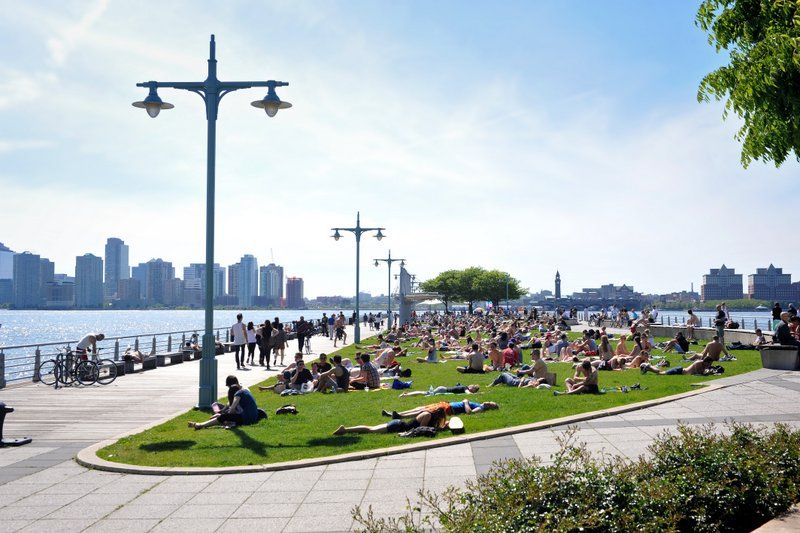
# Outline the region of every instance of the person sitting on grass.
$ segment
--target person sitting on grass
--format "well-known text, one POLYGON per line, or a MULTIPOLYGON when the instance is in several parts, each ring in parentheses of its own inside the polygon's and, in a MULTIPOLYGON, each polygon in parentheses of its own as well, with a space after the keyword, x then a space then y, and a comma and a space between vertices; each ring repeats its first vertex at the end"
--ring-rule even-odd
POLYGON ((350 372, 342 363, 342 359, 340 355, 335 355, 333 358, 334 366, 325 372, 320 373, 315 390, 322 392, 330 388, 337 392, 346 392, 349 390, 350 372))
POLYGON ((385 348, 376 358, 374 364, 379 367, 391 367, 395 362, 395 358, 403 354, 403 350, 399 345, 395 345, 397 346, 385 348))
POLYGON ((212 416, 208 421, 200 423, 196 422, 189 422, 188 426, 197 430, 220 425, 228 427, 247 425, 256 423, 259 418, 258 408, 255 400, 249 390, 241 387, 238 382, 235 376, 228 376, 226 379, 226 384, 229 388, 229 397, 233 398, 229 406, 219 413, 212 416))
POLYGON ((709 356, 705 356, 702 360, 698 360, 694 362, 688 367, 685 368, 678 366, 669 369, 665 371, 661 371, 649 364, 644 364, 639 367, 642 374, 649 372, 660 375, 707 375, 711 366, 714 361, 709 356))
POLYGON ((547 370, 547 365, 542 359, 540 350, 535 348, 531 351, 532 365, 530 366, 526 365, 516 372, 518 377, 529 376, 533 377, 541 382, 546 382, 547 370))
POLYGON ((488 402, 478 403, 465 399, 461 401, 451 402, 439 402, 399 412, 395 411, 390 412, 383 410, 381 415, 395 419, 414 418, 421 413, 426 412, 433 413, 438 409, 444 409, 446 415, 475 414, 489 410, 500 409, 496 402, 488 402))
POLYGON ((518 365, 517 353, 515 349, 516 345, 513 341, 509 342, 506 348, 502 350, 503 360, 503 366, 507 368, 513 367, 518 365))
POLYGON ((498 370, 503 368, 503 357, 502 353, 498 348, 497 342, 492 341, 489 346, 489 351, 488 356, 490 363, 491 370, 498 370))
POLYGON ((447 425, 446 415, 443 409, 439 409, 433 413, 427 411, 419 413, 414 420, 407 421, 400 419, 393 419, 387 423, 374 426, 365 426, 365 425, 346 427, 342 425, 333 432, 333 435, 338 436, 350 433, 401 433, 420 426, 443 428, 447 425))
POLYGON ((377 389, 381 388, 380 376, 378 370, 370 361, 370 354, 364 353, 360 355, 361 362, 360 371, 357 377, 351 378, 350 383, 351 387, 358 390, 371 389, 377 389))
POLYGON ((626 344, 627 338, 627 334, 621 334, 614 353, 617 356, 625 356, 629 354, 629 351, 626 344))
POLYGON ((614 356, 614 352, 611 346, 607 335, 602 335, 600 339, 600 343, 597 349, 597 354, 601 360, 606 361, 610 359, 614 356))
POLYGON ((641 350, 635 357, 629 358, 628 362, 623 366, 626 368, 639 368, 641 365, 649 362, 649 353, 645 350, 641 350))
POLYGON ((752 346, 756 349, 768 343, 761 329, 757 328, 755 331, 755 338, 753 342, 752 341, 752 346))
POLYGON ((675 338, 669 341, 662 351, 665 353, 669 353, 674 350, 677 354, 683 354, 688 353, 689 349, 689 342, 681 331, 678 331, 675 336, 675 338))
POLYGON ((576 367, 576 372, 574 376, 565 380, 567 392, 553 391, 554 395, 569 394, 582 394, 591 393, 595 394, 599 393, 598 382, 599 378, 598 372, 587 359, 576 367))
POLYGON ((710 357, 714 362, 719 361, 721 354, 731 357, 724 345, 719 340, 719 336, 714 335, 712 341, 708 343, 700 354, 694 354, 684 358, 686 361, 694 361, 701 360, 706 356, 710 357))
POLYGON ((478 392, 480 388, 478 384, 471 384, 466 386, 458 384, 458 385, 451 387, 441 386, 428 388, 430 389, 426 391, 419 390, 417 391, 408 391, 401 393, 399 397, 422 396, 428 396, 452 394, 474 394, 478 392))
POLYGON ((423 346, 427 351, 427 356, 424 358, 419 357, 415 359, 419 363, 438 363, 439 359, 438 355, 435 341, 426 342, 423 346))
POLYGON ((470 352, 467 357, 468 367, 460 366, 456 368, 457 371, 463 373, 485 373, 484 363, 485 357, 479 350, 479 345, 476 343, 472 343, 470 352))

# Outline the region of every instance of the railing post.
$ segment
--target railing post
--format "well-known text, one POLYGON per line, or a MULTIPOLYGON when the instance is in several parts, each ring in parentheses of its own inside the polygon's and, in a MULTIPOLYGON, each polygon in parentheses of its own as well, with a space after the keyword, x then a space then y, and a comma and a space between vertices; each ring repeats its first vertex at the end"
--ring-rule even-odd
POLYGON ((220 342, 219 341, 220 339, 220 334, 219 330, 217 330, 216 335, 216 341, 220 342))
POLYGON ((35 351, 34 364, 34 368, 32 380, 34 382, 39 382, 39 371, 41 364, 41 352, 38 345, 35 351))
POLYGON ((0 349, 0 389, 5 388, 6 384, 5 375, 5 356, 4 352, 0 349))
POLYGON ((671 324, 671 319, 668 315, 667 320, 667 326, 670 326, 671 324))
POLYGON ((226 338, 225 343, 230 342, 230 337, 229 339, 230 334, 230 330, 228 329, 226 329, 226 333, 225 340, 226 338))
POLYGON ((185 346, 186 346, 186 336, 184 331, 182 334, 181 349, 185 346))
POLYGON ((167 350, 167 352, 172 352, 172 337, 171 333, 168 337, 167 350))
POLYGON ((134 346, 134 350, 137 351, 139 350, 139 339, 137 336, 135 339, 134 346))
POLYGON ((119 361, 119 340, 117 340, 115 341, 114 352, 114 361, 119 361))
POLYGON ((757 319, 758 318, 754 319, 754 329, 758 329, 758 326, 757 319))
POLYGON ((150 355, 155 355, 156 353, 156 338, 154 335, 152 339, 151 351, 150 355))

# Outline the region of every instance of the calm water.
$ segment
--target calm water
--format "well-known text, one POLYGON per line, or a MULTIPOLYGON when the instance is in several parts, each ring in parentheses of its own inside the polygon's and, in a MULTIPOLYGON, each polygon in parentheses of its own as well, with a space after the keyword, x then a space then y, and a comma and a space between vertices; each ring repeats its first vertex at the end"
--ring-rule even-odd
MULTIPOLYGON (((0 346, 4 346, 77 340, 89 332, 102 332, 108 337, 114 337, 139 334, 191 330, 198 330, 201 334, 204 326, 204 312, 200 310, 129 310, 107 311, 48 311, 0 310, 0 346)), ((307 319, 320 319, 323 313, 340 312, 336 310, 256 310, 243 312, 245 322, 252 321, 256 323, 278 316, 283 323, 299 319, 301 315, 307 319)), ((235 323, 237 311, 215 310, 215 327, 226 327, 235 323)), ((347 317, 353 312, 343 311, 347 317)), ((373 314, 381 311, 372 309, 373 314)))

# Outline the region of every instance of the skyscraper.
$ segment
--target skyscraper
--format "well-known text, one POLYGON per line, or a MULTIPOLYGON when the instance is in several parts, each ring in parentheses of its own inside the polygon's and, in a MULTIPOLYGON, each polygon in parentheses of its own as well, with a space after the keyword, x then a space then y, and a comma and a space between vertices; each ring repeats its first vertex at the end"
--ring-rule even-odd
MULTIPOLYGON (((203 302, 205 295, 205 283, 206 279, 205 272, 205 263, 191 263, 188 267, 184 267, 184 290, 201 290, 203 302)), ((220 296, 225 293, 225 268, 215 263, 213 269, 213 293, 214 297, 220 296)))
POLYGON ((111 300, 117 296, 119 280, 130 278, 129 255, 129 247, 120 238, 108 238, 105 247, 105 271, 104 296, 106 300, 111 300))
POLYGON ((795 298, 795 292, 792 286, 791 278, 791 274, 783 273, 782 268, 777 268, 771 264, 766 268, 757 268, 757 273, 748 275, 748 298, 753 299, 759 299, 783 302, 792 302, 795 298))
POLYGON ((147 305, 169 305, 173 297, 166 292, 169 290, 168 281, 175 278, 174 269, 171 262, 163 261, 161 258, 148 261, 147 266, 147 282, 146 297, 147 305))
POLYGON ((238 263, 228 266, 228 288, 227 293, 229 296, 238 297, 239 286, 240 270, 240 265, 238 263))
POLYGON ((140 300, 146 300, 148 281, 148 263, 141 263, 132 269, 132 278, 137 280, 139 283, 139 288, 140 292, 139 297, 140 300))
POLYGON ((41 256, 28 252, 14 255, 13 260, 13 303, 16 308, 36 308, 40 306, 42 302, 41 281, 41 256))
POLYGON ((558 299, 557 300, 561 298, 561 279, 559 271, 556 272, 555 283, 555 299, 558 299))
POLYGON ((102 306, 103 302, 103 259, 88 253, 84 255, 76 257, 75 278, 75 305, 79 308, 98 308, 102 306))
POLYGON ((703 283, 701 286, 701 301, 718 300, 729 300, 742 299, 743 295, 743 278, 742 274, 736 274, 734 269, 728 268, 724 264, 718 269, 710 269, 710 273, 703 276, 703 283))
POLYGON ((283 285, 283 279, 284 271, 283 267, 271 263, 260 268, 260 281, 259 296, 265 297, 270 305, 278 307, 284 294, 283 285))
POLYGON ((0 243, 0 279, 13 279, 14 259, 14 252, 2 243, 0 243))
POLYGON ((244 307, 248 307, 253 305, 253 299, 258 293, 258 266, 256 258, 249 254, 242 256, 239 265, 239 279, 237 297, 238 295, 238 305, 244 307))
POLYGON ((290 277, 286 279, 286 288, 287 308, 292 309, 303 309, 304 307, 303 287, 304 283, 302 278, 296 277, 290 277))
POLYGON ((46 299, 45 290, 47 284, 54 281, 55 271, 55 266, 53 262, 45 258, 41 258, 40 271, 40 292, 43 299, 46 299))

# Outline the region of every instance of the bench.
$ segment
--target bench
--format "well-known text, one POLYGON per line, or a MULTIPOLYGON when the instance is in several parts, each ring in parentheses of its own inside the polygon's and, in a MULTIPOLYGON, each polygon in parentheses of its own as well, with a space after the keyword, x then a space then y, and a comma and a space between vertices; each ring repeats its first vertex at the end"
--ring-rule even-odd
POLYGON ((141 371, 154 370, 157 366, 157 358, 154 356, 148 356, 144 358, 143 363, 137 363, 132 360, 124 361, 124 374, 132 374, 141 371), (140 365, 137 370, 136 365, 140 365))
POLYGON ((176 364, 181 364, 184 362, 183 351, 179 351, 177 352, 169 352, 160 354, 156 354, 155 359, 156 357, 157 366, 161 367, 176 364))
POLYGON ((32 439, 28 437, 15 439, 3 439, 3 427, 6 415, 15 411, 13 408, 9 407, 4 403, 0 402, 0 447, 13 446, 20 446, 32 442, 32 439))
POLYGON ((186 362, 202 358, 202 352, 197 352, 191 349, 185 349, 182 351, 183 357, 183 361, 186 362))
POLYGON ((224 342, 220 343, 224 346, 226 354, 227 353, 235 351, 234 350, 234 343, 231 341, 227 342, 224 342))
POLYGON ((125 363, 124 361, 113 361, 114 365, 116 366, 117 376, 121 376, 125 375, 126 372, 125 363))
POLYGON ((794 346, 782 345, 767 345, 760 348, 762 363, 763 368, 781 370, 800 370, 800 356, 798 353, 798 348, 794 346))

